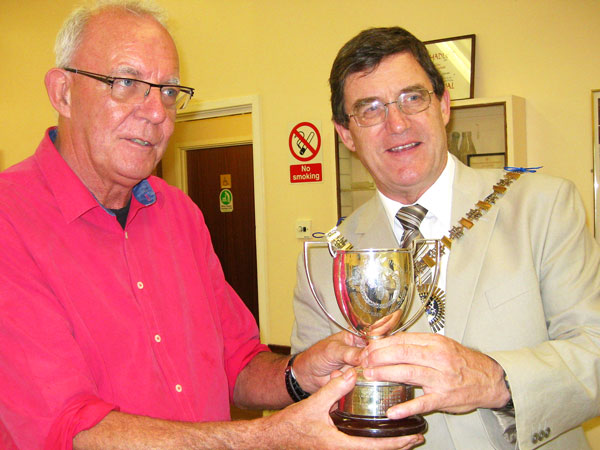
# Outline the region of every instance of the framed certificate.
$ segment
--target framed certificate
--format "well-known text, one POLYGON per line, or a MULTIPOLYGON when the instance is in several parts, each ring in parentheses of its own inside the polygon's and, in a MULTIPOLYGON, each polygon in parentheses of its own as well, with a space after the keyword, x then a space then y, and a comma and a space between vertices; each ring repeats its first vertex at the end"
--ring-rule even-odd
POLYGON ((443 77, 446 88, 449 91, 451 100, 469 99, 474 97, 474 73, 475 51, 475 34, 467 35, 423 42, 427 49, 435 65, 438 69, 443 77))

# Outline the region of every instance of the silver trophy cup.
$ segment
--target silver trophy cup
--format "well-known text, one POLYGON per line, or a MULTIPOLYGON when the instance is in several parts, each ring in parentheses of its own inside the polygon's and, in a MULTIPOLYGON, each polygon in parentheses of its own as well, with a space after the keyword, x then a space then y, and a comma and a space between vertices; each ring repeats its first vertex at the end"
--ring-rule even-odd
MULTIPOLYGON (((390 336, 407 328, 415 322, 426 309, 438 279, 439 271, 440 240, 414 240, 410 248, 345 250, 335 250, 332 245, 322 242, 305 242, 304 247, 305 268, 310 289, 318 304, 329 319, 339 327, 359 337, 369 340, 390 336), (329 312, 317 294, 309 271, 309 251, 311 247, 328 245, 333 261, 333 282, 337 305, 347 324, 341 324, 329 312), (419 248, 418 254, 434 254, 428 260, 427 283, 422 283, 421 274, 416 274, 413 256, 419 248), (411 318, 407 316, 413 301, 420 302, 411 318), (419 287, 419 295, 414 291, 419 287)), ((358 380, 353 390, 340 400, 338 407, 331 416, 338 429, 348 434, 373 437, 397 436, 424 432, 427 426, 425 419, 419 415, 397 420, 387 419, 386 412, 389 407, 413 398, 413 387, 402 383, 367 381, 362 376, 362 370, 358 368, 358 380)))

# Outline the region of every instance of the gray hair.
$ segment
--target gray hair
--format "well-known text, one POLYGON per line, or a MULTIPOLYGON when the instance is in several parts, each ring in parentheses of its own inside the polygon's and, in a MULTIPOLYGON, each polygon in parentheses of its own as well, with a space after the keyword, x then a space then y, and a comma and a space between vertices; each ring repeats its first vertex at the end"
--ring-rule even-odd
POLYGON ((141 16, 149 16, 153 18, 166 28, 166 24, 167 16, 165 10, 154 3, 150 0, 96 0, 93 4, 82 6, 74 10, 65 21, 58 33, 56 40, 54 49, 56 57, 56 66, 62 68, 70 66, 75 53, 81 43, 83 32, 90 19, 104 11, 109 9, 118 10, 141 16))

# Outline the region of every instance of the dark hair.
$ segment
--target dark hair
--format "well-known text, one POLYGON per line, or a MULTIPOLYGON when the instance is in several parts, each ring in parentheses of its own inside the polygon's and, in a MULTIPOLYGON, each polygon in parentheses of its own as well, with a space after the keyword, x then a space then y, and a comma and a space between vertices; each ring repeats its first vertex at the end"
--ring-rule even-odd
POLYGON ((438 98, 442 97, 445 88, 442 76, 434 65, 424 44, 408 31, 399 27, 390 27, 388 28, 373 28, 362 31, 343 46, 338 53, 332 67, 329 80, 331 92, 331 103, 334 121, 346 127, 348 126, 349 117, 344 108, 344 87, 347 77, 354 73, 375 69, 385 57, 399 53, 408 52, 412 54, 427 74, 433 86, 434 92, 438 98))

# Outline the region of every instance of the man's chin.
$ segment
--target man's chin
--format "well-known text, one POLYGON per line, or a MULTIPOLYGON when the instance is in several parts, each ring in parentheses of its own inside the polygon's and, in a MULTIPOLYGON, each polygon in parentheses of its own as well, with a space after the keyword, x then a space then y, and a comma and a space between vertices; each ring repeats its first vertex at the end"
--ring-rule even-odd
POLYGON ((143 168, 138 167, 131 169, 119 170, 118 172, 120 176, 124 181, 128 185, 135 186, 136 184, 152 175, 154 171, 154 167, 143 168))

